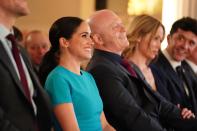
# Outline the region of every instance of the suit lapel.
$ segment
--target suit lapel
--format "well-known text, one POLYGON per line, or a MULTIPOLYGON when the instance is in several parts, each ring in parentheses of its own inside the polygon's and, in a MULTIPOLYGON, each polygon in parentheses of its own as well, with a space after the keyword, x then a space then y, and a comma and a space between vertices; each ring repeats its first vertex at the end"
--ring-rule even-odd
POLYGON ((195 94, 193 88, 192 82, 190 77, 191 77, 189 73, 187 72, 186 71, 183 67, 183 71, 185 72, 184 75, 186 76, 184 76, 187 87, 189 91, 190 96, 192 101, 192 104, 195 106, 193 106, 197 112, 196 105, 197 107, 196 103, 195 94))
POLYGON ((152 90, 150 86, 146 81, 143 75, 139 69, 138 68, 138 67, 132 64, 130 64, 135 71, 137 75, 137 78, 132 76, 124 67, 119 64, 116 65, 120 67, 116 67, 119 68, 129 76, 132 80, 133 81, 135 81, 137 83, 141 83, 142 87, 141 85, 139 88, 141 87, 144 92, 145 96, 146 95, 150 102, 155 104, 155 100, 151 94, 152 94, 154 93, 150 90, 152 90))
POLYGON ((16 70, 15 70, 13 65, 8 55, 1 42, 0 43, 0 61, 8 71, 11 75, 14 81, 19 89, 25 97, 26 97, 26 96, 20 81, 17 75, 16 70))
POLYGON ((197 82, 197 76, 194 71, 189 64, 185 61, 183 61, 182 64, 183 68, 185 69, 188 74, 190 74, 190 77, 194 77, 192 78, 195 79, 197 82))
POLYGON ((161 52, 159 59, 161 60, 159 60, 161 64, 159 65, 162 66, 163 70, 163 74, 164 72, 166 76, 167 75, 179 89, 182 93, 184 93, 181 82, 179 81, 181 81, 177 74, 174 70, 169 62, 163 54, 161 52))
POLYGON ((38 80, 36 75, 34 71, 33 72, 33 67, 28 57, 27 56, 26 51, 25 53, 24 49, 21 49, 21 54, 25 63, 31 78, 33 78, 30 80, 32 80, 35 91, 39 85, 41 88, 41 85, 39 84, 39 80, 38 80))
POLYGON ((131 76, 131 75, 124 67, 119 64, 115 64, 119 67, 116 68, 119 68, 128 75, 131 76))
POLYGON ((133 69, 136 71, 138 78, 140 81, 138 81, 144 85, 143 88, 145 89, 143 89, 145 94, 152 103, 157 103, 162 99, 164 99, 160 96, 162 95, 160 95, 155 91, 153 91, 151 86, 150 85, 146 80, 142 72, 141 71, 136 65, 132 64, 133 69), (158 101, 155 101, 156 100, 158 101))

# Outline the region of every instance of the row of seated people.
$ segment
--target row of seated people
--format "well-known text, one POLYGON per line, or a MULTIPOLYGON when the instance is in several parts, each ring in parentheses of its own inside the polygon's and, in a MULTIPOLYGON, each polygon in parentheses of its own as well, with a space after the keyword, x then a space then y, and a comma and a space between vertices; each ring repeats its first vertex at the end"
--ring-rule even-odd
MULTIPOLYGON (((71 23, 77 23, 77 18, 64 17, 57 20, 50 29, 49 36, 52 46, 50 50, 44 58, 40 71, 42 82, 51 99, 54 108, 55 120, 55 129, 71 129, 90 130, 90 125, 85 122, 80 118, 87 115, 91 116, 101 114, 101 120, 105 119, 105 114, 108 122, 103 130, 109 130, 128 131, 134 130, 143 131, 147 130, 158 131, 169 131, 173 130, 182 131, 193 131, 197 129, 196 110, 196 94, 195 96, 197 82, 195 73, 191 75, 184 66, 181 75, 175 70, 176 66, 182 66, 183 62, 196 47, 197 43, 197 33, 196 29, 197 24, 196 20, 188 17, 180 19, 173 24, 170 34, 167 36, 168 42, 168 47, 163 51, 160 50, 161 43, 165 36, 165 30, 163 25, 156 19, 147 15, 142 15, 135 17, 131 23, 127 33, 119 17, 114 12, 107 10, 101 10, 92 15, 88 21, 90 28, 83 22, 73 26, 71 23), (99 91, 99 95, 95 90, 95 83, 84 71, 80 70, 80 62, 91 58, 86 70, 91 73, 95 80, 99 91), (75 45, 77 42, 75 38, 81 34, 81 41, 78 39, 78 45, 75 45), (92 59, 91 57, 91 49, 94 44, 94 51, 92 59), (99 96, 100 94, 103 102, 104 113, 102 113, 102 103, 99 96), (71 26, 75 32, 68 30, 71 26), (77 122, 73 119, 77 116, 77 122), (185 80, 185 76, 190 79, 185 80), (73 109, 75 112, 73 115, 73 109)), ((101 128, 96 122, 96 118, 92 120, 92 129, 101 128)))
POLYGON ((90 26, 92 30, 92 37, 95 44, 95 48, 93 56, 88 64, 87 69, 94 77, 104 104, 104 108, 105 114, 111 124, 118 130, 122 131, 137 130, 141 131, 150 130, 156 131, 173 130, 196 130, 195 124, 197 120, 193 119, 188 119, 185 108, 190 109, 189 113, 193 112, 190 116, 194 118, 196 111, 196 89, 197 83, 196 76, 192 77, 187 70, 182 71, 186 74, 189 81, 185 81, 177 75, 175 68, 181 65, 181 63, 196 46, 197 42, 197 21, 194 19, 186 17, 175 22, 172 27, 170 34, 167 36, 168 46, 165 51, 160 51, 160 47, 165 35, 165 30, 163 25, 157 20, 151 16, 143 15, 135 17, 129 26, 127 34, 128 42, 125 36, 125 30, 117 16, 104 12, 93 16, 90 26), (108 21, 104 20, 109 17, 108 21), (129 67, 127 62, 127 61, 129 61, 129 67), (126 71, 123 67, 126 67, 126 71), (124 59, 120 56, 122 55, 124 59))
POLYGON ((152 17, 147 15, 142 15, 135 17, 131 23, 126 36, 126 31, 119 17, 111 11, 107 10, 103 10, 97 12, 89 18, 89 25, 84 21, 78 18, 72 17, 64 17, 56 21, 50 29, 49 36, 52 46, 49 51, 49 42, 47 37, 41 31, 32 31, 25 37, 24 46, 29 54, 30 58, 35 66, 37 71, 37 66, 41 63, 43 55, 48 51, 41 65, 39 76, 41 81, 49 95, 52 103, 55 116, 55 130, 93 130, 112 130, 125 131, 136 130, 140 131, 151 130, 155 131, 178 130, 189 131, 197 130, 197 120, 194 118, 197 113, 197 99, 196 95, 197 89, 197 80, 195 72, 196 65, 191 62, 197 60, 194 56, 197 45, 197 28, 197 24, 196 20, 188 17, 180 19, 173 24, 170 34, 167 36, 168 46, 164 51, 160 50, 161 43, 165 36, 165 28, 159 21, 152 17), (87 71, 91 73, 97 83, 95 83, 93 79, 87 72, 80 70, 80 63, 91 58, 90 62, 87 67, 87 71), (93 44, 95 48, 92 59, 91 57, 93 44), (105 116, 102 110, 102 100, 103 101, 105 116), (86 121, 91 119, 94 115, 98 116, 91 121, 86 121), (180 73, 176 68, 181 66, 180 73), (97 122, 100 117, 101 123, 97 122), (81 40, 74 38, 78 36, 81 40), (83 75, 83 79, 78 77, 83 75), (82 117, 88 116, 88 119, 82 117), (95 89, 98 87, 99 92, 95 89), (107 121, 113 126, 112 128, 107 121), (48 42, 48 45, 43 44, 48 42), (105 18, 109 19, 107 22, 105 18), (39 48, 38 52, 35 50, 39 48), (89 88, 82 88, 84 86, 89 88), (194 67, 194 71, 191 67, 194 67))
POLYGON ((196 75, 192 69, 186 64, 185 60, 190 52, 195 50, 196 46, 196 42, 197 29, 195 28, 197 24, 196 20, 188 17, 186 17, 176 21, 172 26, 170 33, 167 37, 168 47, 164 50, 160 52, 160 47, 159 42, 163 41, 165 32, 164 28, 162 25, 155 27, 149 23, 154 23, 154 18, 153 20, 147 16, 140 16, 137 18, 131 24, 129 28, 128 34, 128 38, 130 46, 123 52, 122 56, 130 62, 138 66, 143 75, 145 80, 149 83, 153 90, 160 92, 166 99, 177 105, 181 107, 186 107, 191 110, 196 114, 197 110, 196 92, 197 80, 196 75), (150 38, 146 38, 148 33, 143 35, 141 32, 149 32, 150 38), (141 48, 139 52, 135 53, 137 47, 141 48), (141 55, 143 59, 141 61, 140 57, 141 55), (150 26, 146 27, 146 24, 150 26))

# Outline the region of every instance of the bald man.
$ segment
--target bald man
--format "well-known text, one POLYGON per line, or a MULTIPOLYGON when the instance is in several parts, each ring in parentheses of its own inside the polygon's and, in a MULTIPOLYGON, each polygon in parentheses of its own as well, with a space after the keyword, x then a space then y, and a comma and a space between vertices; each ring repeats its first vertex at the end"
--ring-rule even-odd
POLYGON ((39 30, 34 30, 30 32, 29 32, 25 38, 24 43, 26 49, 32 62, 35 72, 38 73, 39 67, 42 61, 43 57, 48 50, 49 50, 50 46, 50 42, 48 36, 43 32, 39 30))
MULTIPOLYGON (((126 32, 122 22, 120 18, 113 12, 109 10, 102 10, 96 12, 90 17, 89 22, 92 32, 91 37, 95 44, 95 48, 93 56, 88 65, 87 69, 94 77, 98 87, 104 106, 104 111, 109 122, 117 131, 169 131, 173 129, 188 131, 192 131, 197 130, 197 122, 190 110, 184 109, 182 110, 172 104, 168 102, 157 92, 152 90, 152 88, 142 79, 138 76, 136 79, 136 75, 130 73, 123 65, 123 61, 121 57, 122 52, 129 44, 126 37, 126 32)), ((134 71, 132 67, 130 67, 130 70, 134 71)))

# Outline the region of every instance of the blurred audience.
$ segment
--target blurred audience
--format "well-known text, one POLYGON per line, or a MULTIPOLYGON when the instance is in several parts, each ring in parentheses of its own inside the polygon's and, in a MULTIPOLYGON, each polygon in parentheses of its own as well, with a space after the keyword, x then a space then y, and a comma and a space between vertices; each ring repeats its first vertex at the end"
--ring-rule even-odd
POLYGON ((50 43, 48 36, 43 32, 39 30, 32 30, 34 31, 30 31, 26 36, 24 40, 24 46, 28 53, 32 62, 34 70, 38 76, 38 74, 39 68, 42 61, 43 57, 45 54, 49 49, 51 44, 50 43))
MULTIPOLYGON (((181 110, 176 106, 166 101, 158 92, 153 90, 147 82, 140 77, 138 73, 133 70, 132 66, 128 65, 127 61, 121 58, 121 54, 123 51, 129 44, 127 40, 126 33, 124 26, 120 18, 113 12, 109 10, 100 10, 95 13, 90 17, 89 22, 92 32, 91 38, 92 38, 95 44, 95 48, 93 56, 88 65, 87 70, 92 74, 95 79, 98 86, 99 91, 104 104, 104 110, 106 117, 109 122, 116 130, 121 131, 129 131, 133 130, 138 131, 167 131, 170 127, 179 130, 192 131, 197 129, 197 120, 192 118, 196 117, 189 110, 185 109, 181 110)), ((158 47, 153 49, 155 51, 150 51, 148 55, 152 59, 158 51, 159 47, 164 36, 164 32, 163 27, 158 21, 157 24, 154 28, 155 33, 139 32, 145 35, 138 38, 143 40, 148 39, 154 38, 154 42, 150 43, 158 47), (150 35, 157 35, 156 41, 154 36, 150 35), (155 45, 156 43, 159 45, 155 45)), ((136 45, 141 47, 151 45, 146 43, 148 45, 136 45)), ((136 21, 141 24, 143 20, 136 21)), ((143 57, 138 57, 141 59, 143 57)), ((135 18, 139 19, 139 17, 135 18)))
MULTIPOLYGON (((159 56, 155 64, 158 68, 162 76, 166 76, 163 79, 165 83, 169 93, 170 98, 171 97, 170 101, 175 104, 180 106, 182 109, 182 107, 186 107, 191 110, 196 114, 197 114, 197 102, 196 95, 197 97, 197 92, 195 91, 197 86, 197 82, 187 70, 183 68, 181 62, 184 61, 189 54, 191 50, 195 49, 194 48, 197 44, 197 22, 195 19, 188 17, 184 17, 174 22, 171 29, 170 33, 167 37, 168 46, 165 50, 159 53, 159 56)), ((163 91, 159 93, 163 94, 163 91)))
POLYGON ((114 130, 107 122, 104 115, 103 110, 103 104, 101 99, 95 82, 92 76, 88 73, 80 69, 83 61, 90 59, 92 55, 93 43, 90 37, 91 31, 88 23, 81 19, 76 17, 62 17, 54 22, 50 29, 49 34, 50 41, 52 46, 49 52, 45 55, 42 66, 41 71, 44 72, 47 77, 45 84, 45 88, 49 95, 52 101, 55 118, 55 131, 114 131, 114 130), (50 68, 44 68, 51 64, 50 68))

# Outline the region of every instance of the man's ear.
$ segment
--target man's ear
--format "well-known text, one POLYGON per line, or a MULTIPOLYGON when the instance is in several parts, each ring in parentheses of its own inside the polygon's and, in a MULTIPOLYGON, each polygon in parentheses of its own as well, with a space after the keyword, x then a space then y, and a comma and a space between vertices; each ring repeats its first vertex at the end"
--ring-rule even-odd
POLYGON ((69 42, 66 38, 62 37, 58 39, 60 40, 59 41, 60 47, 65 47, 66 49, 69 45, 69 42))
POLYGON ((167 36, 167 40, 168 46, 171 42, 169 41, 171 41, 171 37, 172 37, 169 33, 167 36))
POLYGON ((95 44, 102 45, 103 43, 102 37, 98 34, 92 34, 91 36, 92 40, 95 44))

